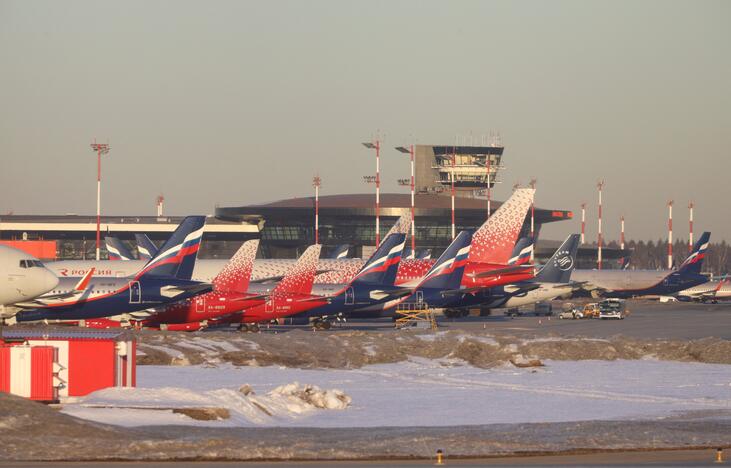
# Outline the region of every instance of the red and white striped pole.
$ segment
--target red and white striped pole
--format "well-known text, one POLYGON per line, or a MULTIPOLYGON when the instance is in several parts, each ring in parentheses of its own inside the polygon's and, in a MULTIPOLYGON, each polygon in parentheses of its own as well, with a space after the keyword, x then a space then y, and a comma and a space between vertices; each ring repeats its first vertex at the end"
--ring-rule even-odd
POLYGON ((455 169, 456 151, 455 147, 453 150, 451 165, 452 167, 451 175, 450 180, 451 178, 451 229, 452 239, 456 238, 455 215, 455 190, 454 179, 455 175, 454 173, 455 169))
POLYGON ((410 157, 411 173, 411 239, 411 249, 414 259, 416 255, 415 250, 415 177, 414 146, 412 143, 409 148, 410 157))
POLYGON ((376 246, 380 245, 380 140, 377 139, 375 143, 376 155, 376 246))
MULTIPOLYGON (((534 199, 532 199, 531 204, 531 212, 530 227, 530 231, 531 243, 535 244, 535 233, 534 226, 535 228, 534 219, 534 214, 535 210, 534 199)), ((534 191, 537 181, 534 177, 530 182, 530 186, 534 191)), ((531 254, 530 258, 531 264, 534 260, 534 254, 535 248, 531 248, 531 254)))
POLYGON ((620 245, 620 249, 624 250, 625 248, 625 219, 623 215, 622 215, 620 219, 621 225, 620 245))
POLYGON ((602 230, 602 193, 604 184, 604 180, 600 180, 597 185, 598 189, 598 239, 597 262, 597 266, 598 270, 602 270, 602 247, 603 243, 602 230))
POLYGON ((668 246, 668 269, 672 269, 673 265, 673 250, 672 252, 673 247, 672 228, 672 215, 673 199, 668 202, 668 246))
POLYGON ((319 244, 319 189, 321 185, 321 179, 318 175, 313 178, 313 185, 315 189, 315 244, 319 244))
POLYGON ((581 204, 581 236, 580 241, 581 239, 581 244, 585 244, 585 238, 586 208, 586 204, 585 202, 581 204))
POLYGON ((490 177, 491 169, 491 156, 489 153, 486 158, 486 163, 487 179, 486 177, 487 185, 487 219, 489 219, 491 212, 491 175, 490 177))
POLYGON ((693 227, 693 215, 694 205, 693 201, 690 201, 688 206, 689 210, 689 240, 688 249, 689 253, 692 251, 694 242, 693 227))

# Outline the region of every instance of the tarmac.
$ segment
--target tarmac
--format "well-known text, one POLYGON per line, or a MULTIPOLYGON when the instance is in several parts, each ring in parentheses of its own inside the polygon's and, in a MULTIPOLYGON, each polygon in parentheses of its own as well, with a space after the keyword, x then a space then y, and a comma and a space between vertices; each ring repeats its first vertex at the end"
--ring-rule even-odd
MULTIPOLYGON (((498 332, 505 332, 515 335, 530 335, 553 334, 563 336, 578 336, 590 338, 606 338, 619 335, 632 338, 693 340, 711 337, 729 340, 731 336, 731 303, 722 304, 678 303, 661 303, 645 300, 631 300, 626 302, 629 315, 625 320, 580 319, 576 320, 558 318, 562 302, 554 302, 554 317, 536 316, 531 313, 515 318, 505 316, 504 310, 496 309, 490 317, 468 317, 457 319, 438 318, 439 327, 444 330, 461 329, 471 331, 482 330, 498 332)), ((394 328, 389 318, 372 321, 355 320, 341 325, 342 328, 363 330, 374 329, 386 330, 394 328)), ((281 331, 297 327, 286 326, 272 328, 281 331)))

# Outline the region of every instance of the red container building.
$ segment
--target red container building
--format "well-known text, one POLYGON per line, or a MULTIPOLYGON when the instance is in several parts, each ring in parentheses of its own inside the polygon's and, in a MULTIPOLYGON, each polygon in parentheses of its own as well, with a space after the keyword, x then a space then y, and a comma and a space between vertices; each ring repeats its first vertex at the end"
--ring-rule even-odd
POLYGON ((136 346, 133 333, 123 330, 103 330, 76 328, 13 328, 4 328, 0 334, 0 391, 11 393, 37 400, 50 401, 61 400, 66 397, 83 396, 100 389, 111 387, 134 387, 136 383, 136 346), (56 398, 45 398, 50 395, 56 398))

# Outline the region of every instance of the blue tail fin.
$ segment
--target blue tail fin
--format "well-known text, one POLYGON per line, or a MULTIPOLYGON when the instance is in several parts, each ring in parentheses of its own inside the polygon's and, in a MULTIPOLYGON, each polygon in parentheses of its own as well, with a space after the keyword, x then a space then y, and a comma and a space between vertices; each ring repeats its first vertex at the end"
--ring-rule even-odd
POLYGON ((459 289, 470 249, 470 245, 472 240, 472 233, 468 231, 461 231, 424 277, 418 287, 420 288, 459 289))
POLYGON ((677 271, 687 273, 700 274, 705 254, 708 248, 711 234, 710 232, 703 232, 703 233, 694 245, 690 254, 677 271))
POLYGON ((510 258, 508 261, 508 265, 522 265, 527 264, 531 261, 534 245, 534 243, 531 237, 521 237, 515 245, 510 258))
POLYGON ((580 235, 576 234, 571 234, 564 242, 536 275, 534 280, 538 282, 555 283, 569 283, 571 274, 575 266, 579 243, 580 243, 580 235))
POLYGON ((158 250, 154 243, 152 242, 146 234, 135 234, 135 237, 138 249, 139 258, 143 260, 149 260, 158 254, 158 250))
POLYGON ((378 248, 368 260, 351 282, 351 284, 369 284, 392 285, 395 283, 397 273, 404 248, 406 235, 404 234, 391 234, 381 242, 378 248))
POLYGON ((329 258, 334 259, 340 259, 347 258, 350 248, 350 244, 340 244, 333 250, 329 256, 329 258))
POLYGON ((416 252, 416 258, 421 259, 428 260, 432 258, 432 249, 423 249, 416 252))
POLYGON ((105 236, 105 241, 106 249, 108 253, 109 260, 132 260, 133 256, 129 250, 122 242, 119 238, 109 236, 105 236))
POLYGON ((191 279, 202 237, 206 218, 202 216, 190 216, 185 218, 169 238, 158 251, 157 255, 150 260, 141 271, 136 274, 135 279, 152 276, 157 277, 163 276, 189 280, 191 279))

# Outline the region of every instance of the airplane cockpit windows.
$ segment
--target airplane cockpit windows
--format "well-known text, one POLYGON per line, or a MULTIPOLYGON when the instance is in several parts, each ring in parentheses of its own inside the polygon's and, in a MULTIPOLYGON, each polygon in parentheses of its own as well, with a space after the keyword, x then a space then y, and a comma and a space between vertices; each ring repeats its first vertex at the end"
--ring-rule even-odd
POLYGON ((19 267, 22 268, 45 267, 41 261, 37 260, 32 260, 24 259, 19 261, 19 267))

